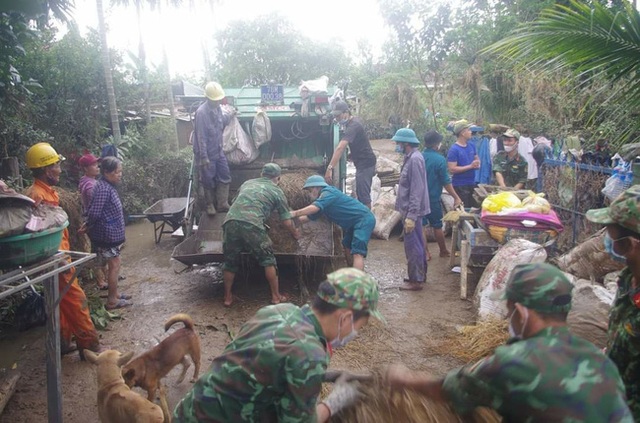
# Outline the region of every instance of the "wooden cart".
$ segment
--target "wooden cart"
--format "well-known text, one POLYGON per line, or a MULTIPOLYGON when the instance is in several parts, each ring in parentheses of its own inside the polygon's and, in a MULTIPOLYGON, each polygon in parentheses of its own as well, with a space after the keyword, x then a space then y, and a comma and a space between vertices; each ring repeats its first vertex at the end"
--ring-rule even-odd
POLYGON ((476 216, 461 216, 457 223, 453 227, 451 246, 450 267, 455 266, 456 260, 456 253, 459 253, 460 261, 460 295, 461 299, 467 299, 468 295, 470 280, 472 280, 473 290, 477 281, 477 274, 481 272, 491 260, 501 245, 496 241, 478 224, 476 216))

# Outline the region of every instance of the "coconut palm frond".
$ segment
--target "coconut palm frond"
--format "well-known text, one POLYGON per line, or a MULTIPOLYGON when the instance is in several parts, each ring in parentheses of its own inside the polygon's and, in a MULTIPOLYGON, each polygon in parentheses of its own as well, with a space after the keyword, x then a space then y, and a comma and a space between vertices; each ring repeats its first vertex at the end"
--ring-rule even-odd
MULTIPOLYGON (((640 14, 629 5, 624 12, 616 12, 596 2, 580 2, 573 0, 568 6, 557 5, 542 12, 537 20, 523 25, 508 37, 486 48, 483 53, 497 54, 502 60, 510 62, 518 69, 534 72, 544 77, 560 74, 569 75, 564 82, 589 95, 581 111, 586 114, 590 123, 595 124, 604 114, 611 116, 604 108, 636 111, 640 109, 640 14)), ((628 140, 640 127, 640 122, 620 122, 624 127, 624 135, 628 140)))

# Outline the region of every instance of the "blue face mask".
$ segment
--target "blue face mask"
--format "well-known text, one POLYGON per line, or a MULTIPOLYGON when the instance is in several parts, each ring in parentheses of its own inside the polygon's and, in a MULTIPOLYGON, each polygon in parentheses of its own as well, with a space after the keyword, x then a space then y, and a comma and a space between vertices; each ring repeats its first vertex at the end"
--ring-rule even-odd
POLYGON ((332 348, 334 349, 343 347, 346 345, 356 337, 358 333, 354 326, 353 315, 351 317, 351 332, 343 338, 340 338, 340 329, 342 322, 342 315, 338 324, 338 333, 337 337, 330 342, 332 348))
POLYGON ((604 244, 605 250, 615 261, 622 262, 626 262, 626 257, 623 256, 615 252, 613 246, 614 242, 610 236, 608 232, 606 232, 605 235, 604 240, 604 244))
POLYGON ((404 151, 401 145, 400 144, 396 144, 395 151, 395 152, 399 153, 403 153, 404 151))

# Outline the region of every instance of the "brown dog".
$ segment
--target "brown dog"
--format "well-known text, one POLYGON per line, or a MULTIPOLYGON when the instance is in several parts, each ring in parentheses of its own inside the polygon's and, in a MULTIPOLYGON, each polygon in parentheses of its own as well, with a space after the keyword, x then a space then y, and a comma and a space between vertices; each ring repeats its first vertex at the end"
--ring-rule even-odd
POLYGON ((114 350, 107 350, 98 355, 90 350, 84 350, 85 358, 91 363, 97 365, 98 393, 97 397, 99 417, 102 423, 159 423, 164 421, 163 412, 161 408, 130 389, 124 382, 121 373, 121 366, 132 358, 133 353, 122 354, 114 350))
POLYGON ((192 382, 195 382, 198 375, 200 364, 200 340, 194 329, 194 325, 190 316, 186 314, 175 314, 165 324, 165 332, 177 322, 181 322, 186 326, 176 331, 153 348, 138 357, 126 365, 121 372, 128 387, 138 386, 146 390, 148 394, 148 399, 152 401, 155 399, 156 391, 160 386, 160 380, 172 370, 178 363, 182 363, 183 369, 177 383, 181 383, 184 379, 187 370, 190 365, 185 355, 189 354, 195 366, 192 382))

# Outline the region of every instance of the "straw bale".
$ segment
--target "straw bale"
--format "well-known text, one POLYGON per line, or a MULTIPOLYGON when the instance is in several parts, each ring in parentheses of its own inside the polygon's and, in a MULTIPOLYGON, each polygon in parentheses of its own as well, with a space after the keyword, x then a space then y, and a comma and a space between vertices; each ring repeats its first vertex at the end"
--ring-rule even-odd
POLYGON ((331 423, 394 423, 398 422, 407 423, 448 423, 468 421, 479 422, 501 422, 500 416, 492 410, 486 409, 478 409, 473 415, 471 419, 464 418, 456 413, 449 404, 435 401, 409 390, 402 391, 392 390, 385 384, 382 376, 376 375, 373 382, 360 385, 364 393, 362 400, 354 406, 344 410, 331 419, 331 423))
POLYGON ((68 214, 69 224, 68 229, 70 241, 70 247, 72 251, 89 252, 90 250, 90 244, 87 236, 78 234, 78 230, 83 223, 81 199, 79 193, 74 191, 68 191, 59 187, 55 187, 60 199, 59 205, 68 214))
POLYGON ((507 331, 508 323, 506 320, 498 319, 492 319, 484 321, 479 321, 476 325, 464 326, 452 337, 446 340, 443 344, 438 347, 441 353, 453 356, 468 363, 477 361, 492 354, 497 347, 505 344, 509 336, 507 331))

